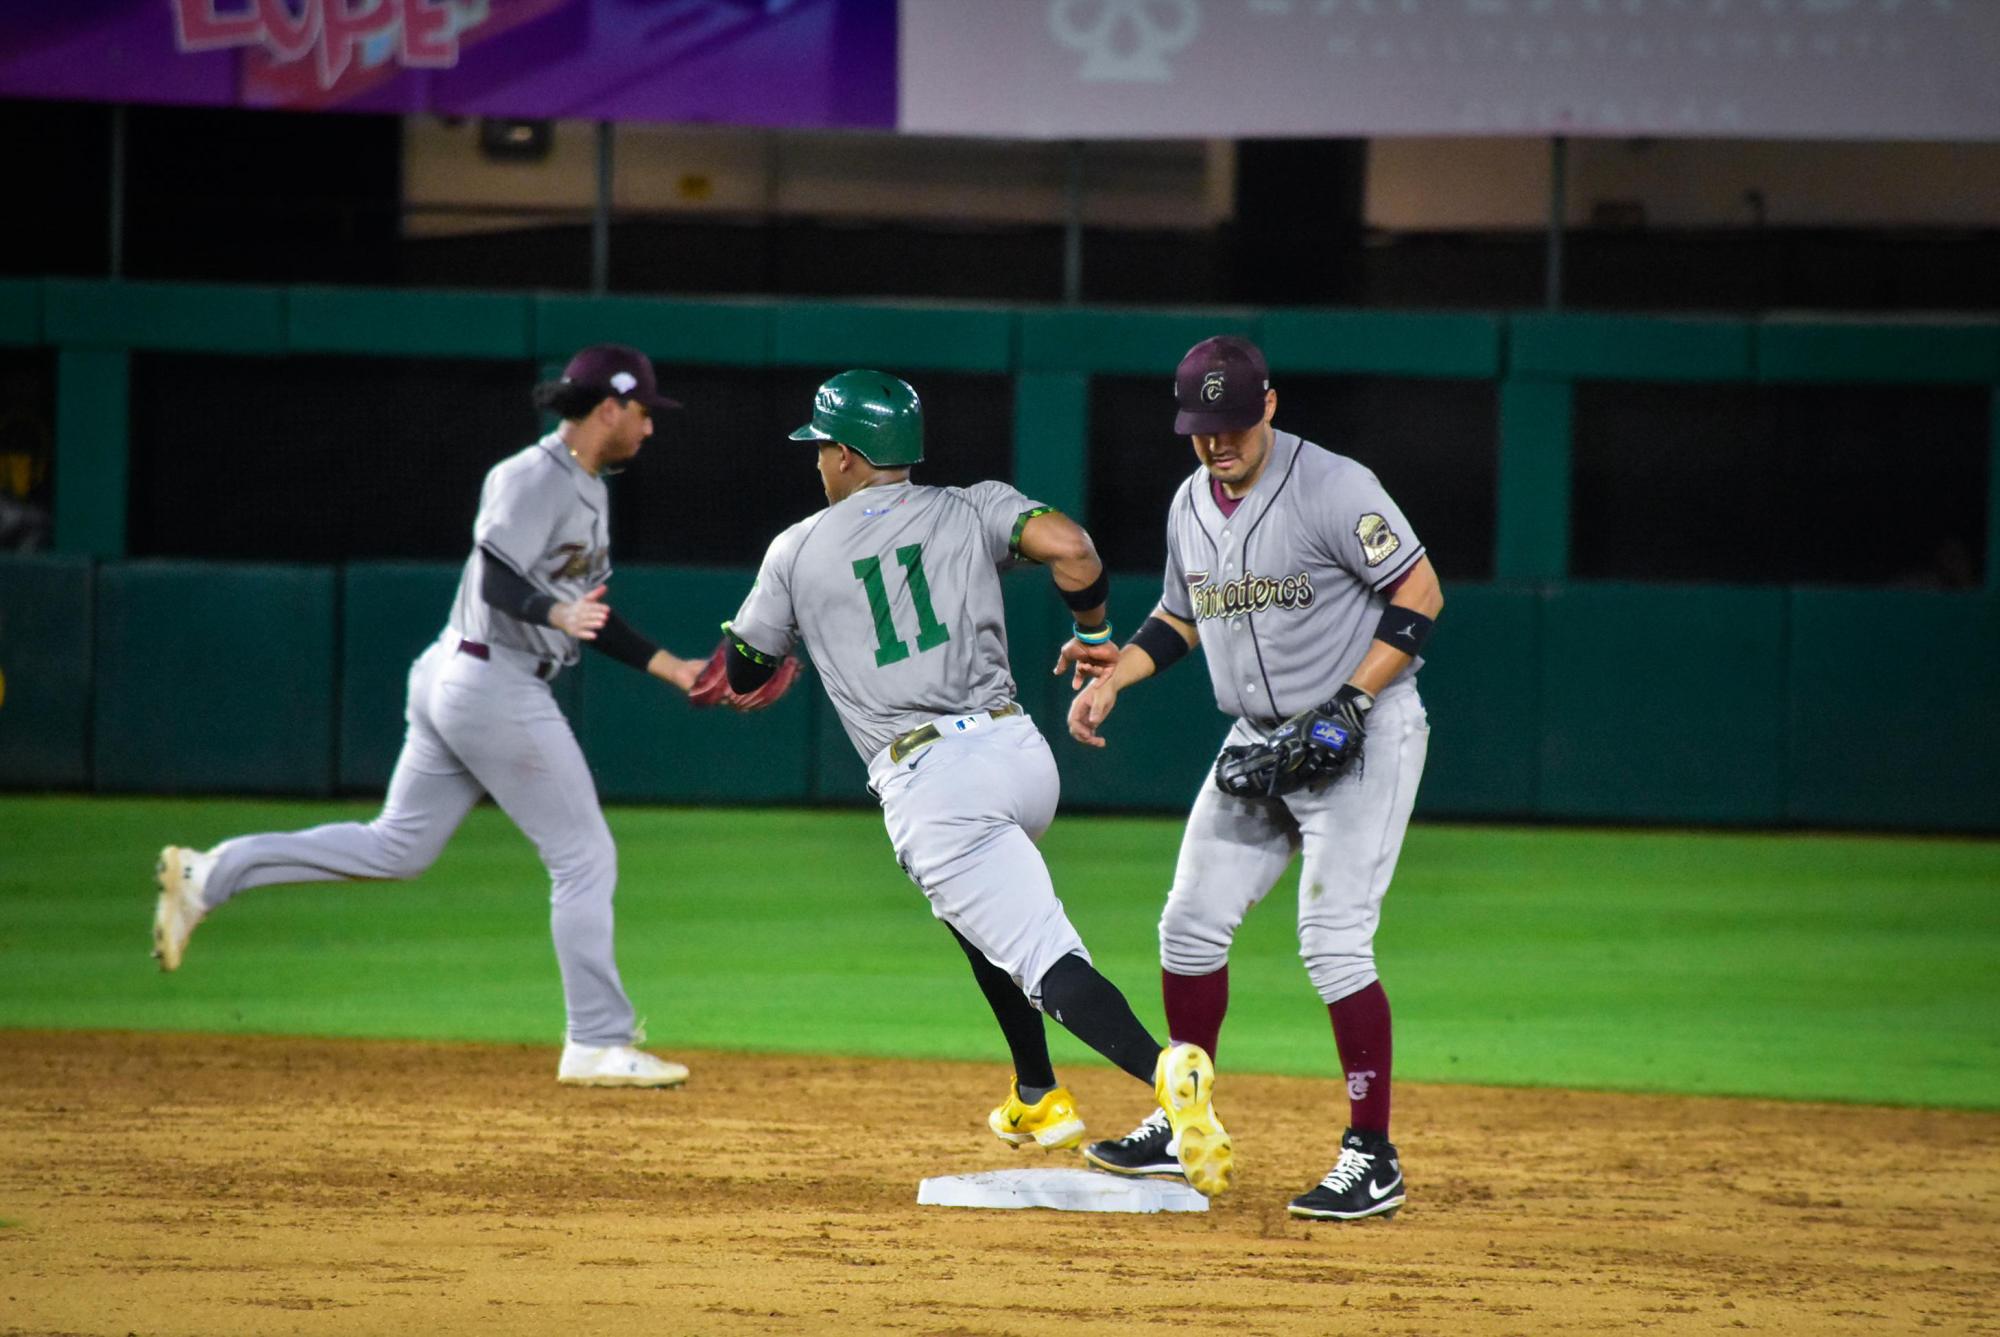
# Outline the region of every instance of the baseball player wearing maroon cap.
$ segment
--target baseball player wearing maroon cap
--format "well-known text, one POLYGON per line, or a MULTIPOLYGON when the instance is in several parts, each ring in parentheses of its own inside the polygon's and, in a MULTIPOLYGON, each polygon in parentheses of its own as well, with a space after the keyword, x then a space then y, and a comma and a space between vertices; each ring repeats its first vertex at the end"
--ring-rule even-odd
MULTIPOLYGON (((1214 1052, 1228 1001, 1228 949, 1242 921, 1302 851, 1298 930, 1301 958, 1329 1013, 1347 1086, 1348 1118, 1331 1172, 1288 1207, 1294 1216, 1347 1220, 1395 1213, 1406 1197, 1397 1148, 1390 1141, 1391 1027, 1388 1003, 1374 966, 1373 941, 1421 777, 1430 729, 1415 684, 1421 646, 1443 604, 1439 581, 1409 521, 1367 467, 1273 427, 1277 399, 1261 352, 1247 340, 1223 335, 1195 345, 1176 375, 1177 433, 1189 436, 1199 464, 1171 503, 1163 599, 1112 666, 1079 665, 1077 680, 1094 673, 1068 714, 1071 735, 1093 747, 1122 690, 1168 668, 1197 644, 1203 648, 1218 706, 1236 720, 1190 814, 1159 928, 1165 1008, 1171 1039, 1214 1052)), ((1155 1117, 1122 1139, 1092 1143, 1083 1154, 1099 1169, 1130 1175, 1173 1174, 1171 1131, 1155 1117)))
POLYGON ((636 349, 605 343, 580 350, 559 379, 535 387, 534 402, 563 420, 549 435, 497 464, 486 476, 467 560, 446 629, 414 663, 408 684, 406 740, 376 820, 231 839, 206 852, 169 845, 158 856, 153 950, 162 970, 176 970, 196 925, 239 891, 275 884, 415 878, 430 866, 474 803, 487 792, 536 846, 552 881, 551 927, 569 1017, 558 1081, 587 1086, 672 1086, 686 1080, 687 1068, 639 1050, 634 1013, 615 964, 612 905, 617 858, 590 771, 549 684, 587 645, 687 692, 701 664, 674 656, 643 637, 602 601, 611 572, 605 477, 635 458, 653 429, 653 412, 680 407, 659 392, 651 362, 636 349))

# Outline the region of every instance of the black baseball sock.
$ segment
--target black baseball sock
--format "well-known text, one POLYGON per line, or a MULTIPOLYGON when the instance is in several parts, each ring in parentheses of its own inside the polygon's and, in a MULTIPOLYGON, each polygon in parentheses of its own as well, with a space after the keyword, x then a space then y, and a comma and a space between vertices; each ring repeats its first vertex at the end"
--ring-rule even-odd
POLYGON ((1018 1085, 1025 1090, 1045 1090, 1057 1085, 1048 1051, 1043 1018, 1011 978, 997 968, 955 928, 946 925, 971 963, 972 971, 1008 1044, 1018 1085))
POLYGON ((1119 990, 1087 961, 1073 953, 1062 958, 1045 973, 1042 982, 1042 1009, 1116 1066, 1150 1084, 1162 1045, 1146 1031, 1119 990))

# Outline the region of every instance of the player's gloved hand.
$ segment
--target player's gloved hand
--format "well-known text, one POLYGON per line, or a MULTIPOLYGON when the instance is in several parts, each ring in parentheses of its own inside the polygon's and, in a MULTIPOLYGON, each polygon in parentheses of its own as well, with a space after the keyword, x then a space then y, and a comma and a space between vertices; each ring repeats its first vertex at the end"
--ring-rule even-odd
POLYGON ((696 676, 689 694, 690 703, 698 707, 722 705, 741 711, 752 711, 766 708, 784 696, 798 676, 801 666, 796 656, 787 656, 767 680, 748 693, 738 694, 729 686, 726 657, 736 651, 726 638, 715 650, 696 676))
POLYGON ((731 649, 726 641, 718 645, 697 674, 688 694, 691 704, 697 707, 708 707, 727 703, 733 695, 727 682, 726 656, 731 649))
POLYGON ((750 711, 762 709, 776 702, 788 691, 800 672, 800 661, 794 656, 787 656, 768 680, 747 694, 731 694, 726 703, 741 711, 750 711))
POLYGON ((1366 717, 1374 699, 1353 684, 1344 685, 1331 700, 1288 718, 1267 740, 1225 748, 1215 766, 1217 786, 1235 797, 1275 797, 1328 783, 1359 762, 1363 749, 1366 717))

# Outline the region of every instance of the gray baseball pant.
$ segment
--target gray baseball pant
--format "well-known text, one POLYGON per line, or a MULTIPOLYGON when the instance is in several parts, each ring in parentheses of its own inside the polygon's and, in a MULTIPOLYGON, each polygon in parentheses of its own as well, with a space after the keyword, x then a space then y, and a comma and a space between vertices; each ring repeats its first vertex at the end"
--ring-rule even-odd
POLYGON ((221 843, 203 897, 211 910, 243 890, 275 884, 415 878, 429 867, 482 793, 488 793, 535 846, 551 876, 551 929, 563 983, 570 1041, 587 1045, 626 1044, 633 1039, 634 1013, 615 965, 613 903, 617 869, 615 848, 581 749, 546 682, 535 676, 533 657, 495 647, 486 661, 455 651, 458 637, 449 635, 416 659, 409 676, 406 737, 381 813, 370 823, 335 823, 297 832, 245 836, 221 843))

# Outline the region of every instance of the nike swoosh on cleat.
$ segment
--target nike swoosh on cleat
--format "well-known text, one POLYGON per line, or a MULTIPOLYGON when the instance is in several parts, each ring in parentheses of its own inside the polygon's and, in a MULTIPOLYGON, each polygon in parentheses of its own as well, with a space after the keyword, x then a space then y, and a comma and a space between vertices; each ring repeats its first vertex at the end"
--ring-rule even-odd
POLYGON ((1021 1115, 1017 1114, 1009 1114, 1008 1119, 1011 1126, 1018 1127, 1021 1121, 1021 1115))
POLYGON ((1385 1197, 1402 1184, 1402 1179, 1399 1174, 1396 1179, 1392 1180, 1388 1185, 1378 1188, 1372 1178, 1366 1187, 1372 1199, 1378 1201, 1385 1197))

